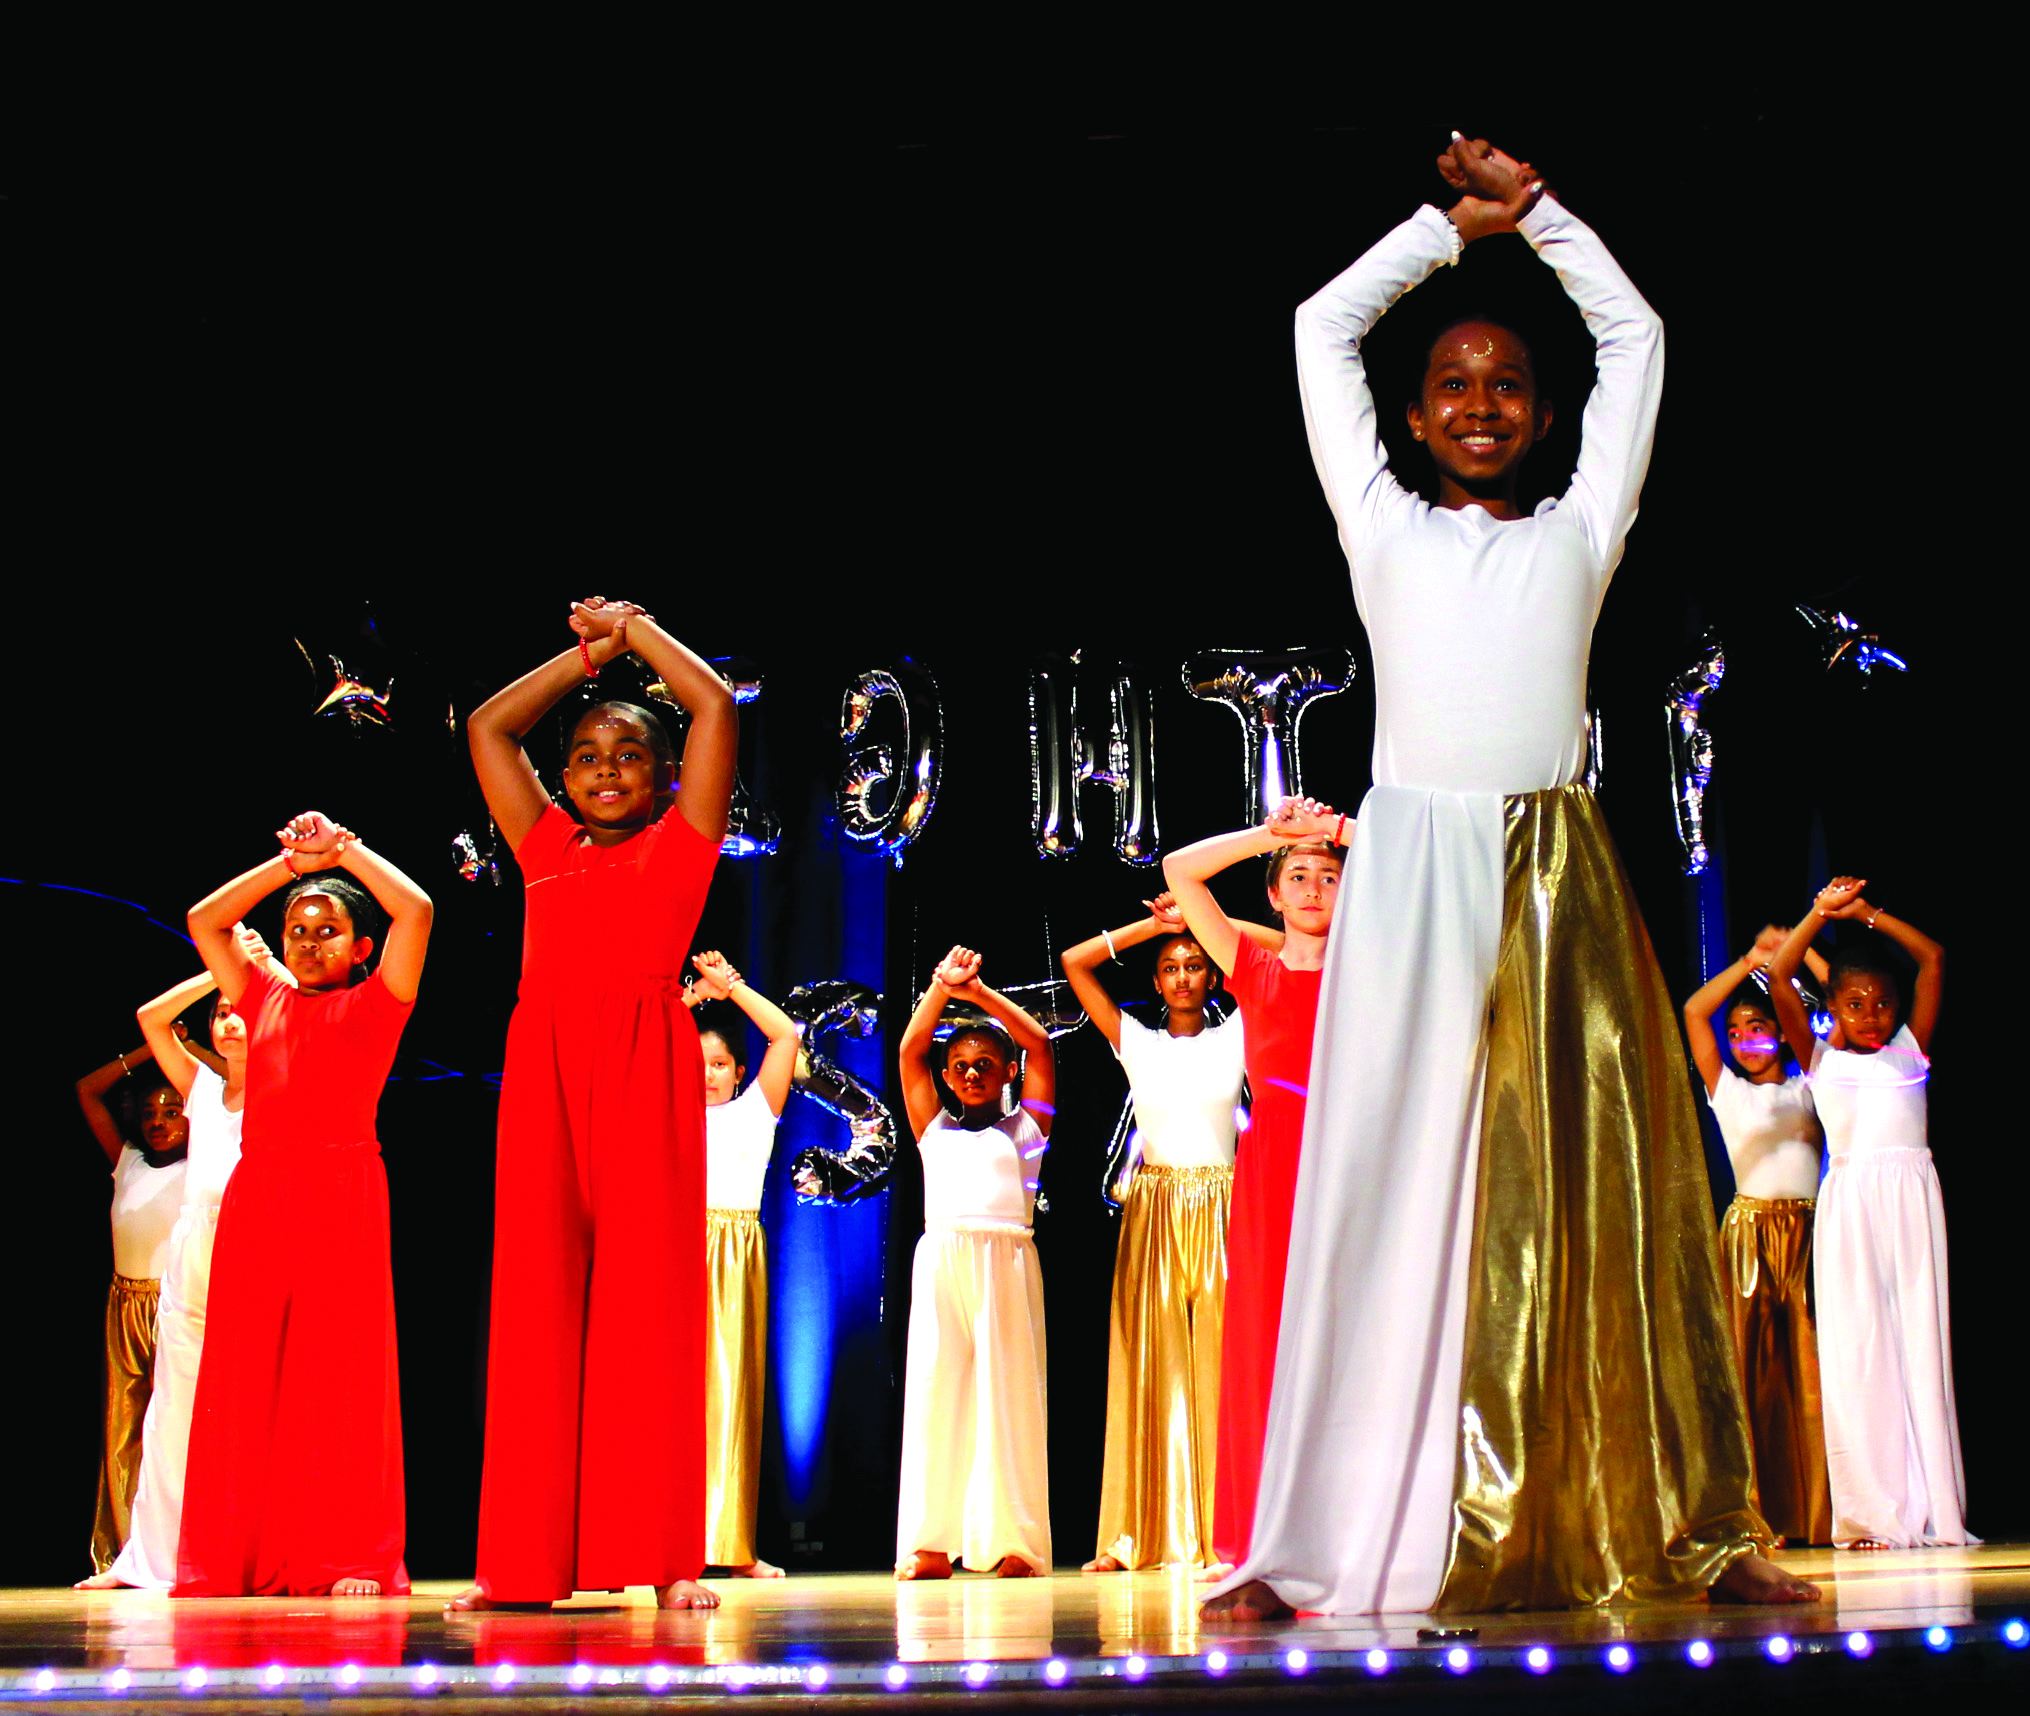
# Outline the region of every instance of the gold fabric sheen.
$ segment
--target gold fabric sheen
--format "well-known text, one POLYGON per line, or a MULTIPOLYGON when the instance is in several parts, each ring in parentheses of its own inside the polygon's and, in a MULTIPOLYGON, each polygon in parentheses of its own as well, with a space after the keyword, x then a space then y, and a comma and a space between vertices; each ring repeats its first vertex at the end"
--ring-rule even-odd
POLYGON ((1226 1270, 1225 1241, 1233 1172, 1229 1166, 1169 1168, 1139 1165, 1124 1200, 1112 1297, 1105 1448, 1097 1553, 1113 1555, 1127 1569, 1213 1563, 1212 1519, 1226 1270))
POLYGON ((106 1368, 102 1452, 91 1552, 95 1573, 109 1571, 129 1536, 131 1505, 140 1474, 142 1429, 152 1384, 159 1281, 113 1276, 105 1316, 106 1368))
POLYGON ((1825 1545, 1832 1542, 1832 1516, 1822 1418, 1820 1376, 1810 1293, 1814 1200, 1735 1197, 1720 1228, 1720 1249, 1754 1454, 1759 1508, 1773 1531, 1800 1543, 1825 1545))
POLYGON ((709 1308, 706 1386, 707 1564, 722 1567, 746 1566, 754 1561, 764 1397, 767 1318, 767 1273, 764 1235, 755 1211, 709 1208, 706 1225, 709 1308))
POLYGON ((1438 1606, 1451 1611, 1552 1608, 1703 1593, 1737 1558, 1772 1540, 1755 1509, 1748 1434, 1721 1283, 1704 1157, 1670 1002, 1608 831, 1591 793, 1577 786, 1509 798, 1506 807, 1504 913, 1491 1004, 1460 1408, 1460 1451, 1450 1559, 1438 1606))

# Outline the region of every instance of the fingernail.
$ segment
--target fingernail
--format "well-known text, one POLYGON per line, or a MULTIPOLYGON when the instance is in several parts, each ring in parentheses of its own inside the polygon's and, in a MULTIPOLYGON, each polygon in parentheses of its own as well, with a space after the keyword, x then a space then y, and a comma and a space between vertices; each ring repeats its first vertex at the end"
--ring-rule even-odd
POLYGON ((1455 142, 1463 140, 1461 133, 1455 129, 1450 132, 1450 139, 1455 142))

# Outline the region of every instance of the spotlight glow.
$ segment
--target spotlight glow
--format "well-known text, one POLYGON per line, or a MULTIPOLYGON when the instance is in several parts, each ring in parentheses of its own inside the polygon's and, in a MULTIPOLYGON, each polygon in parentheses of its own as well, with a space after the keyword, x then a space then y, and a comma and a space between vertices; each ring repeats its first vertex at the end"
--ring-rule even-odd
POLYGON ((505 1688, 513 1684, 516 1678, 516 1670, 512 1664, 504 1662, 497 1666, 491 1678, 495 1688, 505 1688))
POLYGON ((964 1671, 964 1676, 969 1686, 977 1688, 985 1684, 991 1675, 991 1668, 984 1662, 975 1662, 968 1665, 964 1671))
POLYGON ((1604 1654, 1604 1661, 1609 1670, 1616 1673, 1627 1673, 1633 1665, 1634 1659, 1632 1653, 1625 1644, 1614 1644, 1604 1654))
POLYGON ((574 1687, 583 1687, 591 1684, 594 1677, 594 1669, 589 1665, 581 1662, 573 1666, 568 1677, 569 1683, 574 1687))
POLYGON ((804 1674, 804 1684, 810 1688, 822 1689, 829 1683, 829 1672, 823 1664, 811 1666, 804 1674))
POLYGON ((119 1692, 123 1692, 129 1689, 132 1683, 132 1676, 129 1670, 122 1667, 108 1675, 105 1683, 108 1690, 119 1692))
POLYGON ((1145 1658, 1139 1655, 1132 1655, 1126 1659, 1125 1668, 1126 1675, 1132 1679, 1140 1679, 1147 1672, 1147 1663, 1145 1658))
MULTIPOLYGON (((183 1678, 183 1683, 187 1690, 198 1691, 206 1686, 209 1678, 206 1669, 201 1666, 196 1666, 189 1670, 183 1678)), ((55 1684, 52 1676, 49 1685, 55 1684)))
POLYGON ((1710 1644, 1704 1640, 1693 1640, 1686 1646, 1685 1653, 1687 1660, 1695 1667, 1703 1668, 1711 1665, 1714 1659, 1714 1653, 1710 1644))
POLYGON ((1390 1666, 1390 1655, 1384 1648, 1372 1648, 1366 1655, 1365 1664, 1371 1675, 1380 1675, 1386 1673, 1390 1666))
POLYGON ((53 1690, 56 1685, 56 1677, 53 1670, 45 1668, 36 1675, 34 1683, 36 1690, 44 1692, 53 1690))
POLYGON ((1294 1675, 1303 1674, 1308 1669, 1309 1663, 1308 1653, 1301 1649, 1292 1649, 1285 1654, 1285 1670, 1294 1675))
POLYGON ((898 1689, 907 1684, 909 1678, 907 1669, 902 1664, 891 1664, 885 1674, 885 1682, 890 1688, 898 1689))
POLYGON ((272 1688, 282 1686, 286 1677, 286 1672, 280 1664, 271 1664, 263 1672, 262 1680, 264 1685, 272 1688))
POLYGON ((2020 1649, 2030 1642, 2030 1628, 2020 1619, 2013 1618, 2003 1624, 2000 1630, 2000 1636, 2005 1644, 2012 1648, 2020 1649))
POLYGON ((1771 1636, 1764 1644, 1765 1654, 1775 1663, 1786 1663, 1792 1658, 1795 1648, 1793 1642, 1789 1637, 1780 1634, 1771 1636))
MULTIPOLYGON (((356 1686, 361 1678, 361 1671, 357 1664, 347 1663, 339 1669, 337 1676, 339 1683, 348 1687, 356 1686)), ((277 1681, 270 1684, 280 1683, 277 1681)))
POLYGON ((1446 1654, 1446 1666, 1456 1674, 1465 1674, 1473 1665, 1472 1654, 1466 1647, 1456 1646, 1446 1654))
POLYGON ((1215 1650, 1207 1655, 1205 1665, 1208 1672, 1215 1675, 1223 1674, 1228 1666, 1228 1657, 1223 1651, 1215 1650))
POLYGON ((436 1686, 438 1679, 438 1671, 434 1664, 425 1663, 417 1667, 412 1677, 413 1684, 419 1688, 430 1688, 436 1686))
POLYGON ((1044 1671, 1045 1678, 1053 1685, 1062 1684, 1068 1675, 1068 1667, 1061 1659, 1052 1659, 1046 1665, 1044 1671))
POLYGON ((1857 1630, 1848 1634, 1845 1641, 1846 1647, 1850 1654, 1857 1658, 1865 1658, 1871 1656, 1874 1648, 1872 1639, 1868 1633, 1857 1630))
POLYGON ((1552 1657, 1550 1651, 1542 1646, 1533 1646, 1525 1653, 1525 1665, 1531 1673, 1543 1674, 1549 1671, 1552 1666, 1552 1657))
POLYGON ((663 1665, 657 1664, 650 1667, 645 1676, 645 1682, 652 1690, 662 1690, 668 1683, 670 1678, 669 1671, 663 1665))
POLYGON ((1942 1653, 1950 1650, 1954 1641, 1952 1633, 1944 1626, 1933 1626, 1925 1633, 1925 1641, 1929 1649, 1936 1653, 1942 1653))

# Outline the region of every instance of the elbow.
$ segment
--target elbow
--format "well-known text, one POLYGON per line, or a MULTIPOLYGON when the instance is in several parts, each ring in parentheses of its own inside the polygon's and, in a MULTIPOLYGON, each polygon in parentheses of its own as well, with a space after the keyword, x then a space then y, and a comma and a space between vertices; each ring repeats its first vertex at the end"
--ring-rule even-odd
POLYGON ((1172 891, 1186 879, 1175 854, 1164 856, 1162 863, 1162 869, 1165 880, 1172 891))

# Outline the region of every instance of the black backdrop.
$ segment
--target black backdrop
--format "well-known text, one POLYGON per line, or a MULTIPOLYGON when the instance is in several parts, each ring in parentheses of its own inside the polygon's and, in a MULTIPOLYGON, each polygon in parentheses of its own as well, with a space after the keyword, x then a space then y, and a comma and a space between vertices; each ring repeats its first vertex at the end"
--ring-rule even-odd
MULTIPOLYGON (((684 131, 646 97, 564 104, 542 84, 408 92, 292 123, 287 96, 261 99, 258 126, 192 109, 23 270, 27 446, 11 720, 20 759, 1 907, 24 980, 15 1238, 0 1254, 15 1318, 13 1443, 26 1470, 0 1551, 0 1583, 53 1583, 86 1570, 106 1242, 103 1165, 75 1113, 68 1081, 133 1040, 132 1008, 190 966, 167 926, 308 802, 352 822, 421 878, 441 903, 429 977, 382 1115, 394 1206, 415 1573, 469 1571, 476 1501, 495 1072, 517 957, 518 891, 460 882, 449 840, 481 815, 452 717, 561 641, 565 601, 593 590, 638 597, 706 653, 750 657, 768 677, 745 740, 747 780, 791 827, 784 854, 722 868, 700 941, 736 946, 771 986, 822 974, 829 906, 811 894, 846 676, 910 650, 936 674, 945 699, 947 785, 925 835, 887 886, 891 1030, 937 951, 963 936, 1004 980, 1043 978, 1056 948, 1132 913, 1150 880, 1111 859, 1096 798, 1082 856, 1046 867, 1029 844, 1025 676, 1043 649, 1136 661, 1157 687, 1158 790, 1166 847, 1239 819, 1241 753, 1232 717, 1184 697, 1176 664, 1205 643, 1349 643, 1361 677, 1306 720, 1306 789, 1351 806, 1365 787, 1373 716, 1364 642, 1303 442, 1288 353, 1290 308, 1436 187, 1428 161, 1456 121, 1530 155, 1605 237, 1669 326, 1669 385, 1644 511, 1598 627, 1592 670, 1608 751, 1603 798, 1674 992, 1693 980, 1688 907, 1670 820, 1661 690, 1716 626, 1730 671, 1710 703, 1733 940, 1808 898, 1817 815, 1826 861, 1960 951, 1987 886, 1964 776, 1993 759, 1970 697, 1984 560, 1952 524, 1947 452, 1985 472, 1966 376, 1972 318, 1956 276, 1981 216, 1955 203, 1919 112, 1895 120, 1864 209, 1799 195, 1799 106, 1744 91, 1662 113, 1639 94, 1564 117, 1521 106, 1381 119, 1349 98, 1294 99, 1271 117, 1117 103, 1055 118, 894 103, 684 131), (1822 674, 1793 602, 1846 608, 1913 664, 1865 691, 1822 674), (297 642, 393 680, 393 728, 354 733, 322 718, 297 642)), ((1953 1240, 1955 1332, 1973 1526, 1992 1537, 2030 1530, 2005 1439, 2020 1161, 2004 1151, 1976 946, 1959 957, 1931 1096, 1953 1240)), ((1096 1507, 1111 1227, 1095 1190, 1119 1075, 1089 1030, 1061 1044, 1065 1087, 1040 1239, 1050 1294, 1053 1512, 1060 1561, 1088 1554, 1096 1507)), ((893 1524, 893 1380, 866 1354, 833 1419, 853 1454, 805 1565, 884 1566, 893 1524)), ((888 1356, 896 1372, 917 1186, 906 1149, 889 1230, 888 1356)), ((1527 287, 1533 266, 1493 242, 1470 257, 1496 293, 1527 287)), ((763 1552, 786 1556, 781 1510, 764 1495, 763 1552)))

